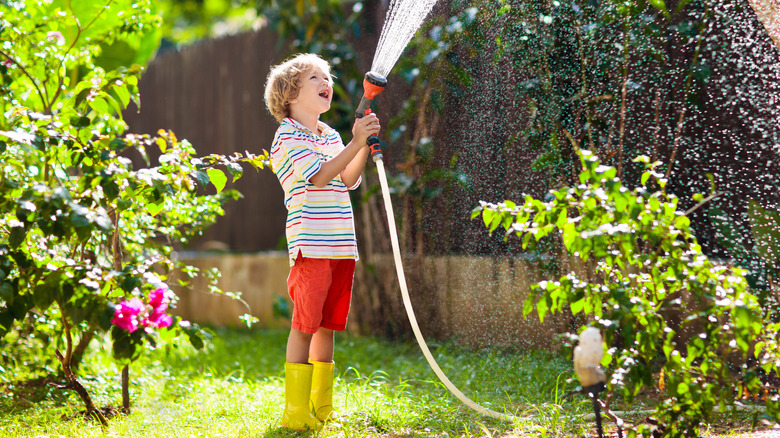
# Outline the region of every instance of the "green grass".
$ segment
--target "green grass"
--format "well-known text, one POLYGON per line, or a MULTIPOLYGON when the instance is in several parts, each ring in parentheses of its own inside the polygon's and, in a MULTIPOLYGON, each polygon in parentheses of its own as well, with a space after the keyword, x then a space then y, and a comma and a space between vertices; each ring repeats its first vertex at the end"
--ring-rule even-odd
MULTIPOLYGON (((581 436, 594 427, 576 416, 590 412, 590 404, 579 395, 562 400, 562 395, 576 388, 570 362, 549 353, 516 351, 496 348, 464 348, 448 342, 430 346, 435 357, 452 382, 469 397, 492 410, 533 418, 505 423, 474 413, 448 392, 431 371, 416 344, 338 334, 336 342, 334 403, 341 417, 330 423, 317 436, 359 437, 368 436, 581 436)), ((258 331, 218 330, 212 342, 202 352, 188 348, 160 349, 145 356, 131 366, 132 413, 113 416, 107 429, 77 415, 84 406, 74 393, 61 391, 50 385, 23 385, 33 377, 23 366, 6 370, 0 380, 0 437, 281 437, 306 435, 281 428, 280 420, 283 406, 284 353, 287 331, 258 331)), ((99 406, 120 406, 119 370, 110 357, 109 345, 93 341, 92 351, 79 375, 99 406)))

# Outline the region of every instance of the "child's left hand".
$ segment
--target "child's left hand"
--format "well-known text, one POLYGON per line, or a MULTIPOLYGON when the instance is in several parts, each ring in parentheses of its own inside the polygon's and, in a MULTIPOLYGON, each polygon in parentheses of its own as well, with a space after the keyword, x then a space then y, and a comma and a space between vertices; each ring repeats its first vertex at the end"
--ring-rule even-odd
POLYGON ((375 135, 379 133, 381 127, 378 118, 373 112, 363 117, 356 119, 352 129, 353 137, 354 142, 362 146, 366 146, 368 137, 373 134, 375 135))

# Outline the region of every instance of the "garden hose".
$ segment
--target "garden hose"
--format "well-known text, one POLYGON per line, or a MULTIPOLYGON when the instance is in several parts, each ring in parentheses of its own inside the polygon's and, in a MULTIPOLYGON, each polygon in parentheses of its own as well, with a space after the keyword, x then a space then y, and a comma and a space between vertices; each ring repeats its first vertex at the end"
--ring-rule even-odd
POLYGON ((439 379, 449 391, 470 408, 482 414, 499 420, 510 421, 522 419, 513 415, 500 413, 486 408, 473 401, 464 394, 449 380, 433 357, 420 331, 412 306, 408 291, 403 268, 391 200, 382 158, 381 156, 374 160, 376 164, 385 205, 389 229, 397 274, 401 290, 403 302, 405 308, 416 339, 427 361, 439 379))
MULTIPOLYGON (((410 299, 403 269, 393 211, 383 160, 383 156, 376 135, 371 135, 367 141, 371 151, 371 156, 376 164, 385 206, 396 270, 401 291, 404 306, 416 339, 427 361, 439 379, 452 394, 473 410, 487 416, 504 421, 522 420, 514 415, 500 413, 486 408, 478 404, 466 396, 449 380, 433 357, 421 333, 410 299)), ((385 78, 373 72, 367 72, 364 81, 364 95, 356 112, 356 117, 359 118, 371 113, 370 105, 373 99, 383 90, 387 83, 385 78)))

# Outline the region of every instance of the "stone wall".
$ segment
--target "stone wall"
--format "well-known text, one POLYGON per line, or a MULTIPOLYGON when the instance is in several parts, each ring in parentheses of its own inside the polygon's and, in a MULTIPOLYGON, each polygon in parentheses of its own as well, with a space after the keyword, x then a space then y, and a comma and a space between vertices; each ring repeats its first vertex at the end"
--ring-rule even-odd
MULTIPOLYGON (((566 331, 570 322, 566 316, 548 316, 542 324, 534 312, 526 320, 522 315, 522 304, 532 283, 544 278, 539 262, 531 259, 454 256, 405 260, 409 291, 418 323, 424 336, 431 339, 448 339, 465 345, 493 345, 518 347, 551 348, 555 335, 566 331)), ((176 290, 180 297, 176 313, 189 320, 212 326, 239 326, 244 323, 238 317, 247 312, 259 318, 259 327, 288 328, 289 320, 273 316, 273 303, 277 296, 287 299, 286 278, 289 270, 285 252, 264 252, 251 254, 190 254, 180 257, 187 263, 202 269, 217 267, 223 273, 219 284, 224 291, 241 292, 243 302, 209 293, 205 280, 195 281, 191 287, 176 290)), ((383 255, 359 261, 356 270, 353 302, 348 331, 361 334, 394 333, 407 337, 411 332, 396 277, 392 257, 383 255), (376 294, 371 284, 363 280, 367 271, 383 278, 382 283, 395 293, 376 294), (384 326, 390 324, 396 327, 387 331, 384 326)))

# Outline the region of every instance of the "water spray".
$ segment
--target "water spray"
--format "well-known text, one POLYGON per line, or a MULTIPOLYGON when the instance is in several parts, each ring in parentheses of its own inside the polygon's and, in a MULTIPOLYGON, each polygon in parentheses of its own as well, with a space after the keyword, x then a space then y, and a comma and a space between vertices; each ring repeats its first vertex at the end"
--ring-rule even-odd
MULTIPOLYGON (((483 407, 469 398, 452 383, 435 360, 420 330, 411 302, 403 268, 393 208, 383 162, 383 155, 376 135, 371 135, 367 140, 373 160, 376 165, 385 207, 394 260, 403 303, 417 342, 431 368, 447 389, 468 407, 481 414, 503 421, 528 421, 530 417, 522 418, 506 413, 502 413, 483 407)), ((583 386, 579 393, 585 394, 592 399, 599 438, 603 436, 598 395, 604 388, 604 374, 599 365, 603 351, 600 334, 597 329, 592 328, 587 330, 581 335, 580 345, 575 352, 575 368, 583 386)), ((372 70, 365 74, 364 84, 364 93, 356 112, 356 119, 372 113, 370 107, 373 100, 387 85, 387 79, 372 70)), ((619 436, 623 436, 619 428, 619 436)))
MULTIPOLYGON (((379 140, 376 135, 370 135, 367 141, 373 160, 376 164, 384 201, 395 264, 397 274, 405 309, 417 341, 422 351, 424 356, 435 373, 448 390, 465 404, 479 413, 498 419, 508 421, 521 419, 512 415, 501 413, 485 408, 471 400, 456 387, 443 372, 432 355, 419 328, 409 295, 401 258, 391 198, 383 162, 383 157, 379 140)), ((387 78, 373 71, 369 71, 365 76, 363 83, 364 92, 355 114, 356 118, 361 118, 371 113, 371 104, 373 100, 387 85, 387 78)))
MULTIPOLYGON (((522 418, 506 413, 502 413, 483 407, 469 398, 452 383, 435 360, 421 332, 412 306, 404 273, 391 199, 379 140, 376 135, 371 135, 367 140, 372 158, 376 165, 385 207, 394 260, 403 303, 417 342, 430 367, 447 389, 468 407, 481 414, 503 421, 528 421, 531 417, 522 418)), ((591 328, 586 330, 580 337, 580 345, 575 352, 575 368, 583 386, 581 390, 568 394, 581 393, 592 399, 598 434, 599 438, 603 436, 600 407, 598 395, 604 388, 604 374, 599 365, 603 351, 600 334, 597 329, 591 328)), ((371 102, 387 85, 387 78, 373 71, 369 71, 363 81, 364 93, 356 111, 356 119, 372 113, 371 102)), ((618 433, 621 438, 623 433, 619 427, 618 433)))

